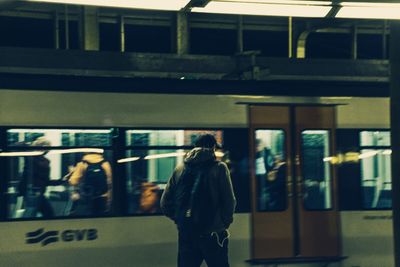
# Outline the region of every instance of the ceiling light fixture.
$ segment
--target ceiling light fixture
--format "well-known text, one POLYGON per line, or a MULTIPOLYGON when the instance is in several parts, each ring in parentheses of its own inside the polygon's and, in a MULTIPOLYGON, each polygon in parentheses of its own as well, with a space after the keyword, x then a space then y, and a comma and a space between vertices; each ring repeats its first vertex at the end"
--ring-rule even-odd
POLYGON ((336 16, 336 18, 348 18, 371 19, 400 19, 400 3, 387 3, 377 2, 373 3, 361 2, 343 2, 339 4, 341 7, 336 16))
POLYGON ((26 0, 29 2, 35 2, 56 3, 65 4, 80 5, 97 6, 104 7, 127 8, 138 9, 157 10, 176 11, 180 10, 186 6, 189 2, 189 0, 26 0))
POLYGON ((325 17, 332 8, 332 1, 313 1, 281 0, 253 0, 249 1, 241 0, 211 0, 204 8, 198 7, 191 8, 192 12, 228 14, 252 15, 273 16, 309 17, 325 17))

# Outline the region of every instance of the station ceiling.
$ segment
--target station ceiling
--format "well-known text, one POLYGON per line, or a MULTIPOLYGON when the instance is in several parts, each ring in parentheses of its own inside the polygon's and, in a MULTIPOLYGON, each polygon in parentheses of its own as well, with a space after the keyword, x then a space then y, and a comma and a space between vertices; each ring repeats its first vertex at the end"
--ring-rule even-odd
MULTIPOLYGON (((385 56, 375 60, 329 59, 308 59, 270 58, 251 53, 243 53, 230 56, 204 55, 187 55, 136 53, 116 53, 85 51, 72 51, 47 49, 13 48, 0 47, 1 60, 0 67, 0 88, 18 89, 73 90, 139 92, 169 92, 261 94, 290 95, 329 95, 389 96, 389 66, 385 56)), ((390 21, 377 19, 341 19, 332 17, 324 18, 295 18, 289 22, 288 17, 272 16, 246 16, 199 13, 189 13, 190 28, 197 29, 237 30, 240 17, 242 30, 261 32, 288 32, 291 27, 300 34, 305 31, 332 34, 356 34, 379 35, 386 39, 390 32, 390 21)), ((51 20, 55 18, 79 22, 81 18, 81 6, 19 1, 6 3, 0 11, 0 17, 51 20)), ((119 24, 122 18, 127 25, 139 26, 174 27, 176 11, 161 11, 102 7, 97 10, 99 23, 119 24)), ((338 1, 326 1, 333 7, 337 6, 338 1)))

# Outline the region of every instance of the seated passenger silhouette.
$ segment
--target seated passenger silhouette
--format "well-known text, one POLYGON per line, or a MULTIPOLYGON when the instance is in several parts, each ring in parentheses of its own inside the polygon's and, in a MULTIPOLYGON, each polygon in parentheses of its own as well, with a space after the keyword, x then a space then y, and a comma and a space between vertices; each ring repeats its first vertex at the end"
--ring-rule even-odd
POLYGON ((273 169, 274 165, 274 161, 273 156, 271 150, 263 143, 261 139, 256 139, 256 143, 255 172, 257 181, 258 195, 258 210, 263 211, 267 210, 268 201, 267 186, 267 181, 268 173, 273 169))
POLYGON ((267 210, 273 210, 277 211, 286 209, 287 203, 287 197, 286 182, 287 170, 286 163, 280 160, 277 155, 274 168, 269 172, 266 184, 268 200, 267 205, 267 210))
MULTIPOLYGON (((50 161, 45 156, 49 151, 45 150, 42 155, 29 157, 25 157, 25 163, 21 181, 19 187, 20 195, 24 196, 25 210, 23 217, 30 218, 35 217, 39 214, 45 218, 50 218, 54 216, 53 208, 49 201, 44 195, 47 189, 47 186, 54 186, 62 184, 62 181, 58 180, 50 180, 50 161)), ((40 137, 32 142, 31 146, 44 147, 50 146, 52 144, 44 137, 40 137)))

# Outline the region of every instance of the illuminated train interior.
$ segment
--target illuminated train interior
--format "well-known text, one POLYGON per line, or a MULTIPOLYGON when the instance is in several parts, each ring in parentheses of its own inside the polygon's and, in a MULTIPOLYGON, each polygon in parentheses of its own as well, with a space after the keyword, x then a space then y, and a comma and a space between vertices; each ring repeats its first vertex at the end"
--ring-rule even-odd
MULTIPOLYGON (((235 217, 231 229, 230 251, 231 267, 248 266, 246 260, 295 257, 344 257, 341 261, 328 266, 359 267, 393 266, 393 255, 391 209, 391 148, 388 98, 336 97, 300 97, 216 95, 181 95, 28 91, 1 90, 0 95, 0 153, 2 196, 0 204, 1 218, 0 266, 87 266, 95 261, 97 266, 175 266, 177 246, 175 225, 161 214, 159 200, 168 179, 177 164, 181 162, 197 136, 206 132, 214 135, 222 146, 216 153, 217 158, 227 163, 230 169, 237 202, 235 217), (72 196, 76 188, 68 183, 68 174, 85 154, 101 152, 112 167, 112 191, 111 208, 103 217, 83 213, 75 214, 72 196), (43 155, 50 163, 50 180, 60 182, 46 187, 44 194, 54 214, 48 217, 37 209, 35 185, 29 178, 23 182, 24 171, 29 173, 32 159, 43 155), (44 138, 49 142, 44 145, 34 145, 37 138, 44 138)), ((311 264, 300 266, 321 266, 311 264)))

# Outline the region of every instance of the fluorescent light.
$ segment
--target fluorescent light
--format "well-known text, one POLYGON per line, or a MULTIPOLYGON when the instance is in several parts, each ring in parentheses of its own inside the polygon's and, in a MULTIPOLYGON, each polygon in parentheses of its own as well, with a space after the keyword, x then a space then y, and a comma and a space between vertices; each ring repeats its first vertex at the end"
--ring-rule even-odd
POLYGON ((0 157, 19 157, 36 156, 40 156, 45 154, 45 152, 43 151, 22 151, 20 152, 0 152, 0 157))
POLYGON ((392 150, 391 149, 387 149, 383 151, 382 154, 385 155, 391 155, 392 154, 392 150))
POLYGON ((139 157, 128 157, 130 158, 125 158, 117 160, 118 163, 125 163, 139 160, 141 158, 139 157))
MULTIPOLYGON (((229 95, 227 96, 232 98, 247 99, 271 99, 272 97, 273 96, 268 96, 252 95, 229 95)), ((218 97, 224 98, 228 97, 225 95, 219 95, 218 97)))
POLYGON ((376 156, 378 152, 376 151, 371 151, 363 153, 358 156, 359 159, 363 159, 375 156, 375 154, 376 156))
POLYGON ((253 0, 250 2, 234 0, 217 0, 209 2, 204 8, 192 8, 193 13, 194 12, 228 14, 254 15, 275 16, 309 17, 325 17, 332 8, 331 1, 298 1, 258 0, 253 0))
POLYGON ((332 161, 337 157, 324 157, 323 160, 323 162, 328 162, 332 161))
MULTIPOLYGON (((174 157, 183 156, 187 153, 185 152, 174 152, 176 153, 171 153, 157 154, 145 156, 144 159, 147 160, 156 159, 174 157)), ((136 161, 140 159, 140 157, 129 157, 131 158, 126 158, 120 159, 116 162, 120 163, 124 163, 129 162, 136 161)), ((218 151, 216 152, 215 153, 216 157, 223 157, 225 153, 218 151)))
POLYGON ((33 2, 60 3, 65 4, 82 5, 97 6, 108 7, 123 8, 144 9, 155 10, 159 10, 178 11, 184 7, 188 4, 189 0, 28 0, 26 1, 33 2))
POLYGON ((373 19, 400 19, 400 4, 386 3, 362 3, 344 2, 339 4, 341 7, 336 16, 338 18, 352 18, 373 19))
POLYGON ((321 134, 319 135, 324 134, 325 134, 329 131, 325 130, 305 130, 301 133, 305 135, 314 134, 321 134))
POLYGON ((47 153, 48 155, 57 154, 63 154, 80 153, 95 153, 102 154, 104 153, 104 149, 92 148, 75 148, 73 149, 56 149, 52 150, 47 153))
POLYGON ((183 152, 178 152, 174 153, 170 153, 158 154, 151 155, 144 157, 145 160, 156 159, 163 158, 174 157, 183 156, 187 153, 183 152))
POLYGON ((359 160, 359 156, 361 155, 357 152, 347 152, 346 154, 345 152, 344 161, 347 162, 358 162, 359 160))
POLYGON ((95 129, 84 130, 82 129, 11 129, 6 131, 9 133, 72 133, 70 134, 77 133, 103 133, 109 133, 112 131, 108 129, 107 130, 95 129))
POLYGON ((321 100, 350 100, 353 98, 351 97, 320 97, 321 100))

